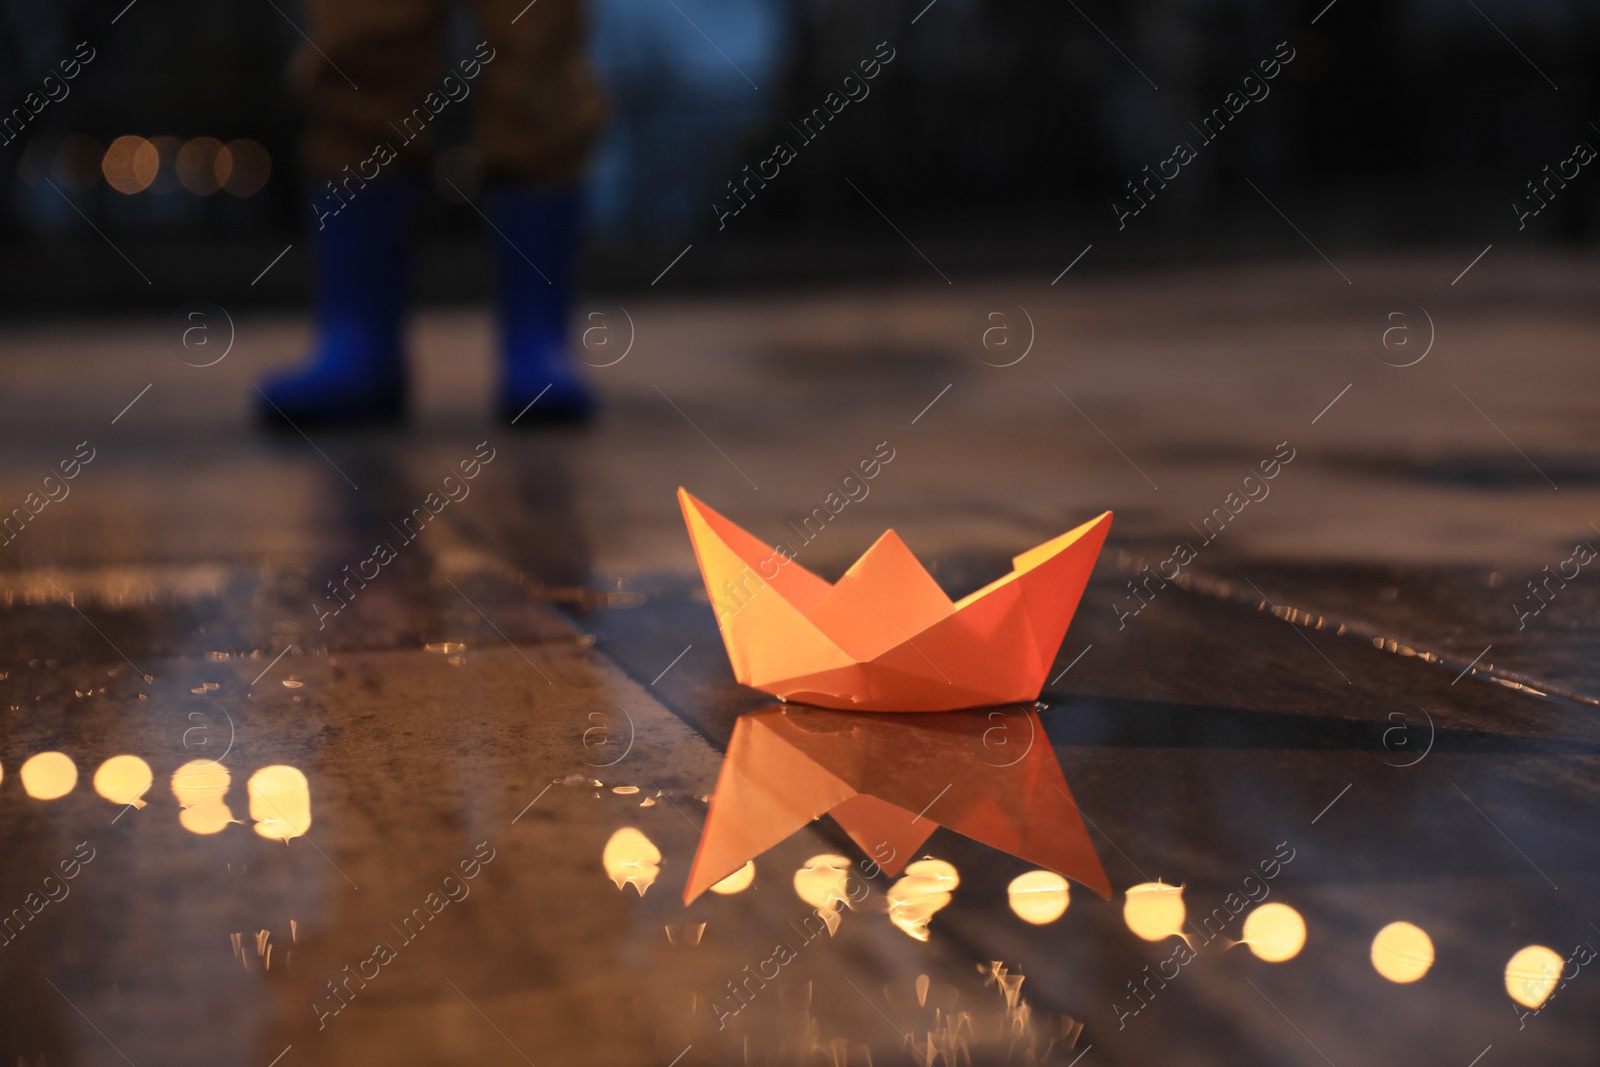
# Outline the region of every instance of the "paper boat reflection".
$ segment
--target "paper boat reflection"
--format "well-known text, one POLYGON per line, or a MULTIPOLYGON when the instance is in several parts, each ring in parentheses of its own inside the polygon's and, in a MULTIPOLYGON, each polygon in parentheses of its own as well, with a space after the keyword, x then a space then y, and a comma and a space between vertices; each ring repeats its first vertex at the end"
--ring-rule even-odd
POLYGON ((1033 704, 982 711, 885 717, 782 705, 743 716, 736 723, 684 893, 685 904, 824 813, 831 815, 873 862, 892 877, 898 875, 934 830, 941 826, 1068 877, 1109 898, 1110 886, 1033 704))
POLYGON ((760 541, 680 488, 679 501, 737 680, 785 700, 847 710, 880 711, 936 711, 1033 700, 1039 695, 1109 529, 1110 511, 1013 559, 1013 572, 953 603, 893 530, 887 532, 833 585, 760 541))

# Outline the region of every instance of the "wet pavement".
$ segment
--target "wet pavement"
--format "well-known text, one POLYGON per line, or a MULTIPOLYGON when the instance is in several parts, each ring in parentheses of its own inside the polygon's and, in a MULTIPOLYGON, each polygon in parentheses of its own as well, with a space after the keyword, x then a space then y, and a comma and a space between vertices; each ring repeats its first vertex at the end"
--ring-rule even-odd
POLYGON ((591 430, 525 434, 489 425, 486 323, 465 311, 424 315, 414 336, 423 405, 410 432, 261 436, 247 424, 251 379, 304 344, 301 320, 239 319, 227 359, 186 366, 159 318, 7 333, 0 492, 8 507, 42 491, 0 544, 0 1062, 29 1064, 638 1063, 1462 1064, 1590 1062, 1600 1029, 1597 719, 1600 584, 1579 546, 1600 540, 1594 264, 1552 257, 1488 257, 1456 288, 1454 255, 1343 264, 1349 288, 1319 261, 1185 272, 819 293, 785 298, 595 304, 609 333, 587 349, 608 408, 591 430), (956 596, 1006 573, 1012 556, 1111 508, 1117 519, 1038 707, 888 718, 782 707, 734 682, 673 495, 679 484, 830 580, 891 526, 956 596), (1013 880, 1051 861, 1032 841, 1093 851, 1112 891, 1102 900, 1090 866, 1055 863, 1073 882, 1013 880), (697 855, 737 839, 760 847, 709 865, 744 873, 683 903, 697 855), (711 799, 734 772, 782 803, 770 848, 757 805, 711 799), (842 478, 876 455, 869 494, 837 507, 842 478), (1398 320, 1432 347, 1416 358, 1382 333, 1398 320), (884 807, 837 807, 832 780, 884 807), (982 343, 997 311, 1015 349, 982 343), (66 494, 42 480, 76 459, 66 494))

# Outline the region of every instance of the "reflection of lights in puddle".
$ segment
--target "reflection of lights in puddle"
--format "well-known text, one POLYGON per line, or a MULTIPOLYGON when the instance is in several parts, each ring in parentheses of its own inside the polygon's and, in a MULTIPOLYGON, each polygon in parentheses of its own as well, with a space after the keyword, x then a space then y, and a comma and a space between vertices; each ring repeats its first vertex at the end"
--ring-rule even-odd
MULTIPOLYGON (((888 983, 881 990, 899 1032, 916 1034, 913 1056, 885 1056, 881 1062, 914 1062, 923 1065, 989 1064, 1065 1064, 1082 1062, 1084 1023, 1065 1014, 1036 1010, 1022 995, 1025 978, 998 960, 975 966, 986 994, 964 983, 962 988, 918 973, 913 981, 888 983)), ((810 1018, 810 1051, 831 1051, 825 1062, 841 1065, 878 1062, 879 1047, 819 1047, 814 1036, 817 1024, 810 1018)))
POLYGON ((1139 884, 1127 889, 1124 910, 1124 919, 1130 930, 1141 938, 1150 941, 1158 941, 1173 936, 1180 936, 1187 912, 1182 897, 1183 886, 1170 886, 1158 881, 1139 884))
POLYGON ((231 775, 223 765, 213 760, 201 759, 185 763, 172 775, 171 788, 181 807, 179 821, 184 828, 196 834, 207 835, 217 833, 234 821, 232 813, 223 799, 231 784, 231 775))
POLYGON ((753 883, 755 875, 755 867, 753 861, 748 861, 743 867, 711 886, 709 891, 723 895, 731 895, 744 891, 753 883))
POLYGON ((630 785, 620 785, 612 788, 613 793, 621 795, 632 795, 640 792, 639 787, 630 785))
POLYGON ((309 785, 304 774, 293 766, 275 765, 256 770, 247 783, 250 815, 255 822, 254 831, 262 837, 286 841, 305 834, 311 825, 309 785))
POLYGON ((795 874, 793 882, 796 893, 804 902, 812 907, 828 927, 830 937, 836 933, 841 921, 840 906, 848 903, 846 885, 852 862, 845 856, 833 854, 822 854, 811 857, 795 874))
POLYGON ((1060 875, 1048 870, 1033 870, 1025 873, 1012 880, 1008 888, 1008 897, 1012 911, 1025 922, 1037 925, 1047 924, 1060 918, 1068 908, 1070 901, 1068 881, 1060 875))
POLYGON ((1511 998, 1519 1004, 1530 1009, 1538 1009, 1549 997, 1555 988, 1564 965, 1563 959, 1552 949, 1539 945, 1529 945, 1518 951, 1506 964, 1505 987, 1511 998))
MULTIPOLYGON (((303 773, 291 766, 281 765, 260 768, 249 780, 251 813, 259 836, 286 841, 305 834, 311 824, 309 784, 303 773)), ((231 773, 216 760, 200 759, 183 764, 172 774, 171 789, 180 806, 179 824, 195 834, 216 834, 235 820, 224 798, 231 785, 231 773)), ((136 755, 122 754, 106 759, 93 774, 94 792, 112 803, 140 808, 146 807, 145 797, 153 783, 153 773, 148 763, 136 755)), ((50 801, 69 794, 77 785, 78 771, 72 760, 61 752, 38 753, 23 764, 19 772, 23 788, 31 798, 50 801)))
POLYGON ((1306 939, 1306 926, 1302 916, 1293 908, 1283 903, 1268 903, 1257 908, 1246 917, 1242 930, 1242 940, 1254 955, 1267 962, 1283 962, 1293 958, 1301 951, 1306 939))
POLYGON ((1005 998, 1007 1009, 1007 1022, 1011 1021, 1021 1002, 1020 989, 1026 976, 1010 973, 1009 969, 1000 961, 992 961, 986 969, 980 965, 979 972, 986 974, 985 985, 996 984, 1005 998))
POLYGON ((110 757, 96 771, 93 780, 93 786, 97 794, 113 803, 141 808, 146 805, 142 798, 152 785, 153 777, 151 769, 147 763, 139 757, 127 754, 110 757))
POLYGON ((464 643, 444 641, 425 644, 425 650, 430 653, 446 655, 453 655, 464 651, 466 647, 464 643))
POLYGON ((692 947, 700 945, 707 923, 688 923, 680 925, 667 925, 665 928, 669 942, 673 947, 692 947))
POLYGON ((1426 974, 1434 960, 1434 947, 1427 933, 1411 923, 1400 921, 1385 926, 1374 938, 1371 948, 1371 962, 1381 976, 1395 983, 1415 982, 1426 974))
POLYGON ((908 864, 904 876, 892 885, 887 893, 890 921, 916 940, 928 941, 928 924, 933 916, 950 902, 952 890, 959 885, 959 876, 955 868, 947 862, 935 859, 925 859, 908 864))
POLYGON ((620 889, 632 884, 641 897, 657 878, 662 857, 658 848, 639 830, 633 827, 624 827, 614 832, 603 850, 602 861, 607 874, 620 889))
POLYGON ((47 752, 37 754, 26 761, 20 769, 20 777, 25 792, 34 799, 47 800, 57 799, 71 792, 76 785, 78 774, 76 767, 70 758, 59 752, 47 752))
MULTIPOLYGON (((263 962, 264 969, 271 971, 272 953, 274 947, 271 943, 271 932, 266 929, 260 929, 252 936, 257 955, 263 962)), ((245 969, 249 971, 249 960, 245 945, 245 934, 241 932, 230 933, 230 940, 234 957, 239 960, 245 969)), ((292 940, 297 940, 297 932, 295 920, 290 920, 292 940)))

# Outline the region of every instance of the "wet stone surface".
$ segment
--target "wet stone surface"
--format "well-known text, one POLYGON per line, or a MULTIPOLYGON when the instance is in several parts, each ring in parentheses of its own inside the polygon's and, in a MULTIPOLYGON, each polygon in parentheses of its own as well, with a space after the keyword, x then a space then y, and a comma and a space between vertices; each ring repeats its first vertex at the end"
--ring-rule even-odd
MULTIPOLYGON (((60 338, 18 339, 19 390, 0 400, 0 493, 21 500, 38 469, 90 434, 100 451, 73 488, 0 553, 0 1062, 28 1064, 592 1064, 1121 1063, 1280 1064, 1588 1062, 1598 1033, 1600 734, 1589 567, 1529 604, 1527 583, 1571 557, 1599 503, 1587 304, 1543 306, 1549 340, 1529 358, 1566 388, 1538 394, 1496 360, 1520 323, 1516 284, 1441 317, 1475 324, 1448 367, 1397 379, 1369 358, 1327 357, 1326 383, 1278 363, 1284 343, 1322 352, 1354 312, 1295 269, 1117 282, 1092 279, 1037 320, 1090 351, 1072 360, 1043 350, 1004 379, 945 351, 962 326, 942 291, 635 309, 649 354, 598 380, 610 407, 590 432, 526 435, 480 427, 472 398, 487 379, 477 320, 433 315, 419 327, 425 403, 410 434, 259 438, 241 419, 250 374, 293 353, 301 325, 243 322, 253 362, 195 371, 117 360, 154 325, 84 329, 68 349, 107 384, 86 394, 59 378, 60 338), (735 683, 672 498, 684 483, 762 538, 783 539, 881 441, 896 450, 871 492, 802 546, 801 562, 831 580, 890 525, 958 596, 1006 572, 1010 557, 1111 506, 1119 516, 1032 719, 1012 713, 953 712, 995 760, 1059 767, 1113 891, 1012 888, 1035 864, 942 826, 914 850, 935 863, 892 874, 806 791, 774 788, 802 828, 760 852, 749 884, 682 900, 737 722, 774 702, 735 683), (1250 504, 1176 580, 1145 583, 1151 566, 1285 437, 1299 450, 1267 499, 1250 504), (1499 438, 1450 389, 1465 383, 1562 486, 1558 492, 1487 456, 1499 438), (400 526, 485 443, 495 457, 412 538, 400 526), (1399 921, 1426 932, 1428 950, 1373 941, 1399 921), (1056 395, 1091 411, 1136 471, 1056 395), (1551 966, 1507 964, 1531 945, 1555 952, 1551 966), (147 407, 108 421, 154 376, 147 407), (381 543, 395 557, 346 586, 381 543), (1352 392, 1313 426, 1310 418, 1353 378, 1352 392)), ((930 761, 923 817, 983 809, 986 787, 930 761)), ((1437 265, 1422 261, 1383 275, 1401 293, 1437 265)))

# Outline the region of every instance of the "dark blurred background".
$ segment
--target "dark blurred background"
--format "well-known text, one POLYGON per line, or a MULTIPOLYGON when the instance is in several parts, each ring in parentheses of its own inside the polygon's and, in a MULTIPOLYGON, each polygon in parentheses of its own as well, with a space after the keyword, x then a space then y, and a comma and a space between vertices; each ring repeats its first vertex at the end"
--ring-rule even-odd
MULTIPOLYGON (((791 284, 864 276, 933 278, 928 256, 942 273, 1057 272, 1093 242, 1094 267, 1307 252, 1285 216, 1322 250, 1523 241, 1580 245, 1595 240, 1600 179, 1583 172, 1520 231, 1513 203, 1581 140, 1600 146, 1593 68, 1600 5, 1556 0, 1425 0, 1288 4, 1251 0, 909 0, 600 0, 592 7, 593 51, 612 98, 613 120, 593 170, 590 284, 611 292, 646 286, 690 242, 697 248, 661 287, 791 284), (1220 135, 1204 147, 1194 128, 1286 41, 1296 57, 1220 135), (863 99, 849 104, 808 144, 793 129, 883 43, 894 51, 863 99), (1122 230, 1111 204, 1184 140, 1200 157, 1122 230), (783 139, 798 155, 721 229, 716 205, 731 206, 728 186, 783 139)), ((294 167, 301 112, 286 77, 307 21, 295 0, 61 0, 0 2, 0 305, 9 316, 153 309, 201 296, 237 304, 289 304, 306 299, 308 197, 294 167), (93 54, 62 90, 61 61, 93 54)), ((476 179, 468 105, 445 109, 417 281, 424 301, 474 299, 484 286, 479 219, 449 186, 472 194, 476 179)), ((446 54, 468 55, 477 39, 468 12, 457 12, 446 54)))

